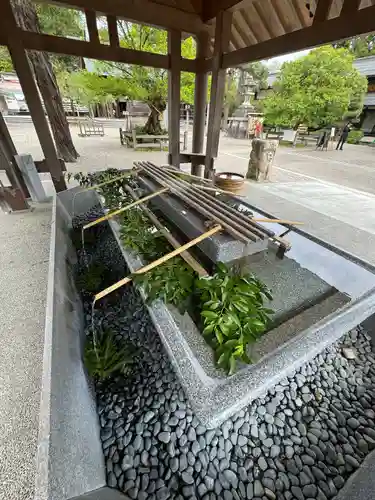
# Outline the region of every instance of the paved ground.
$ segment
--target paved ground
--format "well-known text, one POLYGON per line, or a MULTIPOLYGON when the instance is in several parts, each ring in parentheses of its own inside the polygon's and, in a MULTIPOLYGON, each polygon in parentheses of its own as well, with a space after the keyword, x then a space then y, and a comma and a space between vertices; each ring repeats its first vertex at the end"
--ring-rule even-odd
MULTIPOLYGON (((345 145, 344 151, 330 151, 324 152, 307 149, 295 149, 280 147, 277 152, 271 182, 263 184, 255 183, 247 183, 246 193, 250 201, 261 208, 280 217, 301 220, 307 230, 367 260, 375 262, 375 149, 365 146, 345 145)), ((158 163, 166 163, 166 152, 135 152, 120 145, 117 129, 113 126, 105 128, 105 137, 87 138, 78 137, 77 127, 71 127, 77 149, 81 155, 78 162, 67 166, 71 172, 95 170, 109 167, 130 168, 135 160, 147 158, 158 163)), ((250 146, 248 141, 231 139, 222 137, 216 167, 218 171, 246 172, 250 146)), ((43 156, 32 124, 11 124, 10 128, 14 141, 20 152, 29 152, 38 160, 43 156)))
POLYGON ((35 475, 35 463, 39 418, 40 390, 44 339, 45 309, 49 252, 51 209, 49 205, 30 213, 6 215, 0 213, 1 238, 0 243, 0 275, 1 279, 0 296, 2 323, 0 331, 1 356, 0 369, 0 500, 28 500, 33 498, 35 475))
MULTIPOLYGON (((278 149, 270 182, 261 184, 252 182, 247 183, 246 194, 251 202, 260 208, 283 218, 295 219, 304 222, 306 230, 370 261, 375 262, 375 149, 367 146, 345 145, 344 151, 315 151, 310 148, 302 149, 294 149, 283 147, 278 149)), ((67 165, 71 172, 95 170, 111 167, 130 168, 135 160, 147 158, 158 163, 166 163, 167 156, 165 152, 135 152, 120 145, 117 127, 112 124, 105 127, 105 137, 79 138, 76 126, 71 127, 75 144, 81 156, 76 164, 67 165)), ((218 171, 232 171, 246 174, 250 145, 248 141, 222 137, 216 167, 218 171)), ((17 124, 8 125, 14 141, 20 152, 30 152, 36 160, 43 156, 32 124, 17 124)))

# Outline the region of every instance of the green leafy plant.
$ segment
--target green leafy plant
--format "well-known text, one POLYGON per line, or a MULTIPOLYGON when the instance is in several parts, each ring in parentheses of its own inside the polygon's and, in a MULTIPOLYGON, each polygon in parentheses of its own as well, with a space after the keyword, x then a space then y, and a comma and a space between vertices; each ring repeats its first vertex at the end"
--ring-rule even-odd
MULTIPOLYGON (((132 202, 133 200, 124 188, 125 185, 132 185, 134 178, 131 172, 128 177, 123 177, 109 184, 102 186, 97 189, 97 192, 104 197, 105 201, 106 207, 110 209, 115 209, 120 207, 125 204, 132 202)), ((108 168, 106 171, 100 172, 85 173, 81 172, 74 174, 68 172, 67 176, 68 183, 72 178, 78 182, 84 189, 107 181, 110 181, 127 173, 115 168, 108 168)))
MULTIPOLYGON (((230 374, 234 372, 238 361, 252 363, 247 350, 248 345, 255 342, 266 330, 272 310, 265 307, 263 302, 273 299, 267 286, 251 275, 238 275, 222 263, 218 264, 216 273, 212 276, 197 278, 196 273, 178 256, 142 275, 134 274, 133 279, 135 283, 142 286, 149 302, 158 299, 176 306, 182 313, 192 305, 193 314, 197 311, 198 317, 203 323, 203 335, 214 350, 217 363, 230 374)), ((139 253, 146 261, 154 260, 169 251, 170 245, 158 232, 140 209, 126 211, 122 218, 121 239, 124 245, 139 253)))
POLYGON ((108 330, 103 332, 95 342, 92 338, 87 338, 84 351, 84 362, 89 374, 95 379, 103 381, 116 374, 121 374, 126 375, 130 371, 134 353, 130 347, 124 344, 119 344, 115 339, 111 331, 108 330))
POLYGON ((362 111, 364 97, 367 90, 367 79, 353 66, 354 56, 344 48, 336 49, 330 46, 324 46, 313 50, 303 57, 283 64, 273 85, 273 89, 262 102, 264 106, 265 121, 268 125, 287 126, 296 129, 300 123, 316 128, 334 124, 338 121, 359 116, 362 111))
POLYGON ((359 144, 360 140, 363 138, 364 134, 362 130, 351 130, 348 135, 348 137, 347 142, 350 144, 359 144))
POLYGON ((83 269, 77 276, 76 281, 77 286, 81 291, 89 293, 95 293, 99 291, 102 287, 102 283, 104 278, 105 272, 105 268, 101 265, 95 264, 97 265, 91 265, 87 268, 83 269))
POLYGON ((194 289, 194 283, 196 276, 195 272, 178 256, 144 274, 140 275, 135 274, 133 278, 136 283, 141 284, 145 292, 149 303, 157 299, 161 299, 166 303, 170 303, 176 306, 181 313, 185 312, 188 306, 188 301, 192 296, 194 289))
POLYGON ((265 300, 272 300, 272 295, 266 286, 252 275, 248 274, 242 276, 234 274, 228 267, 221 263, 217 267, 217 271, 213 276, 201 278, 196 283, 200 296, 202 307, 200 314, 203 321, 203 334, 205 338, 215 351, 216 358, 218 365, 227 370, 229 374, 234 374, 238 360, 248 363, 252 363, 247 351, 248 345, 255 342, 266 330, 272 310, 264 307, 265 300))

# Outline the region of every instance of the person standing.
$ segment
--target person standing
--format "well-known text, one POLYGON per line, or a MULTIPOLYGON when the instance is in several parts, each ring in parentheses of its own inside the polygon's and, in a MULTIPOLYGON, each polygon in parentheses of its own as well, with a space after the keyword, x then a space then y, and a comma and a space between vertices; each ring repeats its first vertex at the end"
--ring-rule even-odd
POLYGON ((343 150, 343 146, 346 141, 347 140, 350 129, 348 124, 347 123, 342 131, 342 132, 336 147, 336 150, 341 149, 339 150, 343 150))
POLYGON ((261 138, 262 134, 262 123, 258 120, 257 119, 255 126, 255 137, 257 138, 261 138))

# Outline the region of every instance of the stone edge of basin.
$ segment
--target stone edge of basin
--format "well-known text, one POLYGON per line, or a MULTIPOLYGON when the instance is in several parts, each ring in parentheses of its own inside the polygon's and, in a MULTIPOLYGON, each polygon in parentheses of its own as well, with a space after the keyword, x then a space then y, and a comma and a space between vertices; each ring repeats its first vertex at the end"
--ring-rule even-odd
MULTIPOLYGON (((71 205, 72 194, 66 191, 54 197, 51 226, 50 260, 49 264, 41 392, 34 500, 43 500, 79 498, 89 492, 96 492, 100 496, 91 497, 100 500, 110 499, 107 494, 104 460, 100 437, 100 429, 93 387, 82 363, 81 352, 84 332, 82 326, 83 320, 81 302, 66 268, 72 255, 67 231, 70 223, 70 214, 67 206, 71 205)), ((92 205, 94 199, 91 195, 83 204, 92 205)))
MULTIPOLYGON (((289 341, 266 356, 256 363, 226 379, 216 380, 207 376, 196 358, 167 306, 161 300, 146 305, 178 376, 197 415, 206 427, 215 428, 255 399, 262 396, 271 388, 287 376, 292 376, 299 367, 313 358, 351 329, 356 326, 375 312, 375 288, 321 320, 311 327, 301 332, 289 341)), ((120 242, 116 221, 110 219, 108 222, 119 245, 130 271, 134 271, 143 265, 142 260, 133 253, 125 250, 120 242)))

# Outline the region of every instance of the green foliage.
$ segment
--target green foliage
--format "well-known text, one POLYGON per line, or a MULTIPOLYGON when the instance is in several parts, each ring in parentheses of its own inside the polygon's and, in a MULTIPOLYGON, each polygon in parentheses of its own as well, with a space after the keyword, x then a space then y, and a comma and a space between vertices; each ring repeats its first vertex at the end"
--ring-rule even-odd
MULTIPOLYGON (((84 33, 84 27, 82 15, 78 10, 63 8, 53 5, 45 3, 36 3, 35 6, 40 27, 42 33, 59 36, 79 38, 83 39, 84 33)), ((73 71, 79 69, 80 65, 80 61, 79 57, 50 54, 49 56, 53 65, 55 72, 73 71)), ((7 72, 14 71, 13 65, 8 50, 4 47, 0 47, 0 72, 7 72)))
POLYGON ((180 257, 176 257, 142 275, 134 274, 133 278, 136 283, 141 284, 146 294, 148 301, 152 302, 153 300, 160 299, 166 303, 170 303, 177 307, 181 313, 185 312, 189 304, 194 288, 195 273, 180 257))
POLYGON ((369 56, 375 54, 375 36, 373 33, 369 35, 362 35, 355 37, 342 41, 334 43, 333 46, 336 48, 345 48, 353 54, 355 58, 360 58, 369 56))
POLYGON ((92 338, 87 338, 84 351, 84 363, 90 376, 98 380, 103 381, 114 375, 118 374, 127 375, 130 371, 134 354, 128 345, 117 343, 111 331, 108 330, 103 332, 95 342, 92 338))
POLYGON ((346 118, 358 116, 362 110, 364 97, 367 87, 366 77, 362 76, 353 65, 354 56, 345 49, 335 49, 329 45, 314 50, 304 57, 284 64, 274 86, 274 91, 264 99, 264 110, 267 124, 271 124, 279 126, 289 126, 295 128, 301 123, 313 127, 323 127, 346 118))
POLYGON ((363 131, 359 130, 351 130, 348 135, 348 137, 347 142, 350 144, 359 144, 360 140, 362 139, 364 135, 363 131))
POLYGON ((84 33, 84 28, 82 15, 78 10, 63 8, 50 4, 42 3, 35 4, 41 31, 44 33, 57 36, 83 38, 84 33))
POLYGON ((76 278, 76 282, 78 289, 85 293, 94 294, 100 291, 102 287, 103 282, 105 273, 105 268, 101 265, 95 264, 97 265, 91 265, 80 272, 76 278))
POLYGON ((269 71, 267 67, 262 63, 257 61, 258 62, 254 62, 246 64, 241 67, 245 74, 247 74, 251 76, 256 86, 256 91, 267 88, 268 84, 267 80, 269 71))
POLYGON ((273 311, 264 307, 264 299, 273 300, 267 287, 252 275, 246 275, 242 276, 234 274, 228 267, 221 263, 217 267, 217 271, 212 277, 200 278, 197 282, 202 308, 200 313, 204 324, 203 335, 214 349, 218 365, 227 370, 229 374, 233 374, 236 368, 237 361, 251 363, 247 350, 248 345, 255 342, 264 333, 269 322, 269 316, 273 311))
MULTIPOLYGON (((168 85, 168 73, 166 69, 152 68, 113 62, 96 62, 96 74, 83 71, 70 75, 64 75, 64 94, 72 97, 79 102, 86 105, 93 103, 105 103, 120 97, 146 102, 150 108, 150 116, 145 127, 145 132, 150 134, 161 133, 161 127, 160 122, 162 115, 166 108, 166 104, 168 85)), ((123 20, 118 20, 118 30, 121 47, 161 54, 167 54, 167 32, 153 27, 141 25, 123 20)), ((194 103, 194 73, 181 72, 181 101, 188 103, 194 103)), ((191 36, 181 42, 181 52, 183 57, 191 59, 195 57, 195 41, 191 36)), ((108 32, 105 28, 98 31, 103 43, 108 43, 108 32)))
POLYGON ((155 253, 154 246, 155 240, 159 234, 155 229, 148 218, 140 208, 136 207, 127 211, 120 215, 121 222, 120 237, 125 246, 140 254, 144 257, 152 258, 155 253))
MULTIPOLYGON (((130 174, 127 177, 123 177, 115 181, 95 189, 99 194, 104 197, 107 208, 113 209, 118 208, 125 204, 129 203, 133 201, 130 195, 125 191, 124 186, 132 184, 133 178, 133 172, 127 172, 130 174)), ((107 170, 100 172, 84 173, 80 172, 75 174, 69 172, 67 176, 68 183, 71 178, 75 179, 82 187, 86 188, 109 181, 126 174, 126 172, 113 168, 108 168, 107 170)))
POLYGON ((8 49, 4 46, 0 46, 0 72, 12 72, 13 70, 13 64, 8 49))
MULTIPOLYGON (((37 3, 35 6, 41 30, 44 33, 57 36, 72 37, 80 39, 84 39, 84 25, 83 18, 80 12, 76 10, 58 7, 58 6, 45 3, 37 3)), ((68 71, 75 71, 81 68, 81 59, 79 57, 49 54, 55 73, 58 75, 63 72, 68 71)))
MULTIPOLYGON (((223 264, 219 264, 217 271, 213 276, 197 278, 196 273, 178 256, 141 275, 133 274, 134 282, 142 286, 149 301, 159 299, 177 306, 182 313, 191 305, 202 318, 204 324, 203 335, 215 351, 217 363, 231 374, 235 371, 237 360, 249 363, 251 362, 246 349, 249 344, 254 342, 266 329, 272 311, 264 307, 264 299, 273 300, 267 287, 252 275, 238 276, 223 264)), ((140 210, 129 210, 123 216, 121 231, 121 238, 124 245, 139 253, 148 261, 152 261, 169 251, 169 245, 140 210)))

